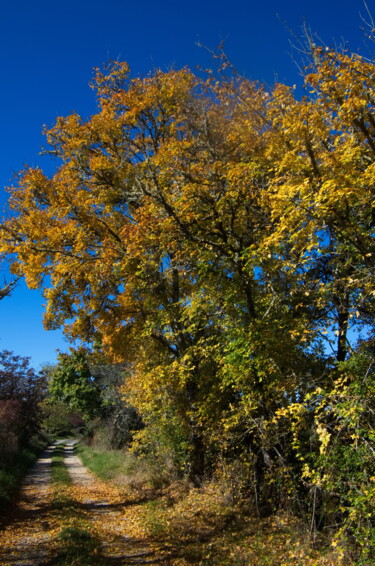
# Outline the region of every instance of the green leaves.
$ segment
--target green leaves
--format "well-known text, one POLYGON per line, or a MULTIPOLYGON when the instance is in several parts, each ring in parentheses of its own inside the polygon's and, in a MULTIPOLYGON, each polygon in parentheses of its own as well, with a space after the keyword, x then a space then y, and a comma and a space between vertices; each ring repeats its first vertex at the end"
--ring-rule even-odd
POLYGON ((91 419, 100 412, 101 400, 100 388, 93 377, 89 368, 86 355, 83 350, 72 350, 70 354, 59 353, 58 365, 50 372, 49 391, 52 400, 62 402, 66 404, 72 409, 76 409, 87 419, 91 419))

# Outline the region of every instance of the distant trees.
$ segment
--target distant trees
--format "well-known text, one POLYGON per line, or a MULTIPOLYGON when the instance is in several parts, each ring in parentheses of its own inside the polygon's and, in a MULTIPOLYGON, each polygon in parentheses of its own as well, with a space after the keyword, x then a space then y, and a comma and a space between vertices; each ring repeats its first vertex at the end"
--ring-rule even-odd
POLYGON ((69 405, 62 401, 56 401, 47 394, 46 398, 41 406, 41 414, 42 418, 41 423, 43 430, 52 435, 63 436, 74 434, 79 434, 84 428, 85 422, 78 412, 70 408, 69 405))
POLYGON ((97 439, 102 436, 101 442, 112 448, 119 448, 131 442, 133 432, 141 427, 140 418, 134 409, 124 402, 118 387, 123 384, 126 373, 123 365, 115 365, 105 364, 83 348, 75 350, 71 348, 69 353, 59 353, 57 364, 48 370, 48 395, 43 407, 44 413, 44 425, 50 430, 55 432, 78 428, 82 431, 86 426, 97 439))
MULTIPOLYGON (((63 325, 67 334, 99 347, 113 364, 125 364, 129 371, 122 393, 141 414, 145 427, 137 436, 138 446, 157 455, 164 454, 197 485, 223 462, 243 467, 243 493, 252 498, 258 514, 269 512, 281 505, 310 513, 313 527, 335 524, 343 538, 355 533, 364 553, 371 546, 372 520, 360 492, 374 498, 373 425, 373 336, 374 326, 375 68, 374 61, 352 54, 314 46, 311 66, 306 69, 304 98, 297 98, 293 88, 278 83, 271 91, 240 77, 210 73, 202 78, 188 70, 157 72, 142 79, 130 79, 127 64, 115 63, 106 74, 96 73, 99 112, 86 121, 76 114, 61 119, 46 133, 50 148, 62 163, 50 179, 39 169, 27 169, 11 195, 12 217, 1 226, 1 252, 14 254, 13 271, 37 288, 48 274, 46 325, 51 328, 63 325), (365 471, 358 469, 358 454, 364 452, 365 471), (350 337, 358 329, 365 330, 361 342, 350 337), (349 475, 349 461, 355 462, 356 474, 349 475)), ((79 387, 94 383, 82 373, 71 374, 66 367, 59 378, 79 387)))
POLYGON ((71 409, 78 410, 85 419, 92 419, 99 414, 100 408, 100 390, 90 371, 86 356, 84 350, 71 350, 70 353, 58 353, 58 363, 50 370, 48 387, 50 398, 53 400, 64 403, 71 409))

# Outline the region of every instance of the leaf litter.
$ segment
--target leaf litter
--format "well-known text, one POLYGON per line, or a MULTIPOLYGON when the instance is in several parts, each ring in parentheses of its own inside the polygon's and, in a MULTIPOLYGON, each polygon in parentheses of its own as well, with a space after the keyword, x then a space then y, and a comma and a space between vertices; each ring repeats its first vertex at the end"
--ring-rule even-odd
MULTIPOLYGON (((72 566, 73 562, 59 562, 59 550, 63 536, 82 525, 100 541, 100 564, 153 564, 168 563, 166 553, 155 543, 148 539, 146 531, 142 526, 132 501, 119 488, 96 479, 82 464, 79 458, 72 450, 67 451, 65 462, 73 480, 73 485, 60 488, 58 493, 53 493, 50 480, 51 448, 38 461, 26 477, 10 522, 1 533, 0 546, 0 565, 5 566, 44 566, 63 563, 72 566)), ((92 563, 78 560, 74 564, 78 566, 92 563)))

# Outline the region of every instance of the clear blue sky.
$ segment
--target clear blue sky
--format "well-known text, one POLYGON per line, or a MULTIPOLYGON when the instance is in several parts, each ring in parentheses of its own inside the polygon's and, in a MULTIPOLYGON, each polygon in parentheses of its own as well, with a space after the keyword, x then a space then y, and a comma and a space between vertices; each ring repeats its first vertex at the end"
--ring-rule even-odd
MULTIPOLYGON (((0 91, 0 205, 4 206, 7 197, 3 188, 11 183, 15 173, 27 165, 40 166, 51 172, 55 164, 38 154, 45 142, 41 133, 43 125, 52 126, 56 117, 76 111, 85 117, 95 112, 94 94, 88 85, 93 75, 92 69, 114 59, 127 60, 136 76, 157 67, 163 68, 201 65, 206 67, 212 65, 207 51, 197 46, 198 41, 213 49, 224 39, 227 54, 238 69, 248 77, 272 84, 276 79, 291 84, 298 83, 298 74, 290 56, 289 36, 278 15, 299 35, 304 20, 329 46, 347 40, 351 50, 365 52, 360 15, 367 16, 363 0, 287 0, 277 2, 273 0, 234 0, 227 2, 220 0, 193 0, 186 2, 146 0, 135 2, 120 0, 66 0, 62 2, 50 0, 15 0, 1 3, 0 12, 0 74, 2 83, 0 91)), ((28 291, 22 283, 9 298, 0 301, 0 349, 7 348, 19 354, 31 356, 33 365, 38 368, 43 362, 55 362, 57 349, 66 350, 68 346, 59 331, 45 332, 42 326, 43 299, 38 291, 28 291)), ((375 15, 375 0, 367 0, 368 9, 375 15)))

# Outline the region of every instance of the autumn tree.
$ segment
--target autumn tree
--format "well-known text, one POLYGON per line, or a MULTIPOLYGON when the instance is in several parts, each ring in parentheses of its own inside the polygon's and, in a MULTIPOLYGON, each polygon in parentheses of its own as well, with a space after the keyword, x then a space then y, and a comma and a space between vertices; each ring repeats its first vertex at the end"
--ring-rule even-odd
MULTIPOLYGON (((54 151, 65 162, 51 181, 38 170, 28 170, 11 198, 14 207, 26 213, 4 227, 5 239, 19 256, 13 270, 24 272, 29 285, 37 287, 44 272, 50 274, 52 286, 44 292, 48 302, 46 324, 51 327, 73 319, 65 328, 70 335, 90 340, 96 339, 117 359, 137 362, 135 373, 141 375, 145 386, 132 390, 137 402, 147 408, 148 400, 141 397, 145 387, 153 388, 156 403, 162 408, 166 406, 164 396, 160 397, 158 377, 169 371, 171 388, 167 395, 172 411, 192 443, 192 474, 202 476, 204 451, 198 404, 208 402, 217 412, 219 408, 209 384, 216 386, 215 376, 218 362, 208 354, 221 334, 221 307, 209 299, 211 286, 216 284, 212 275, 219 269, 219 287, 234 305, 239 301, 242 320, 254 317, 253 277, 244 267, 242 253, 255 237, 249 230, 252 220, 246 217, 246 211, 252 212, 256 223, 263 222, 263 212, 258 212, 257 189, 249 202, 243 200, 249 190, 244 183, 259 176, 257 169, 247 172, 229 166, 231 160, 240 161, 242 153, 237 150, 236 129, 228 139, 223 134, 237 110, 231 94, 214 88, 213 84, 200 81, 188 71, 158 73, 148 79, 128 81, 126 65, 115 65, 108 76, 97 75, 100 112, 85 124, 76 115, 60 120, 47 135, 54 151), (197 284, 197 278, 207 281, 205 287, 197 284), (232 176, 228 190, 226 178, 232 176), (206 256, 197 257, 200 249, 206 256)), ((254 142, 263 123, 254 115, 248 135, 250 145, 254 142)), ((256 105, 261 104, 265 94, 252 88, 256 105)), ((233 396, 230 385, 222 398, 225 406, 233 396)))
MULTIPOLYGON (((183 458, 192 480, 197 483, 222 458, 251 464, 252 473, 246 476, 259 513, 297 498, 315 476, 315 490, 333 430, 338 432, 344 413, 339 411, 344 371, 347 382, 360 380, 362 361, 344 370, 357 351, 349 333, 357 328, 373 329, 374 319, 373 259, 374 255, 374 63, 357 55, 313 47, 312 66, 305 71, 306 96, 297 99, 294 89, 278 83, 271 91, 238 76, 197 76, 185 69, 131 79, 126 63, 116 63, 104 74, 97 72, 94 85, 98 95, 98 112, 86 122, 75 114, 59 120, 46 134, 51 150, 62 162, 50 179, 39 169, 27 169, 11 192, 12 218, 2 224, 1 251, 14 255, 13 272, 24 277, 31 287, 41 286, 47 274, 45 325, 49 328, 62 326, 68 335, 99 346, 113 363, 127 364, 130 374, 122 393, 138 409, 146 426, 138 435, 139 441, 155 450, 168 449, 179 467, 183 458)), ((371 358, 370 338, 361 346, 371 358)), ((355 450, 355 444, 346 436, 348 452, 355 450)), ((357 396, 358 406, 371 406, 357 396)))

